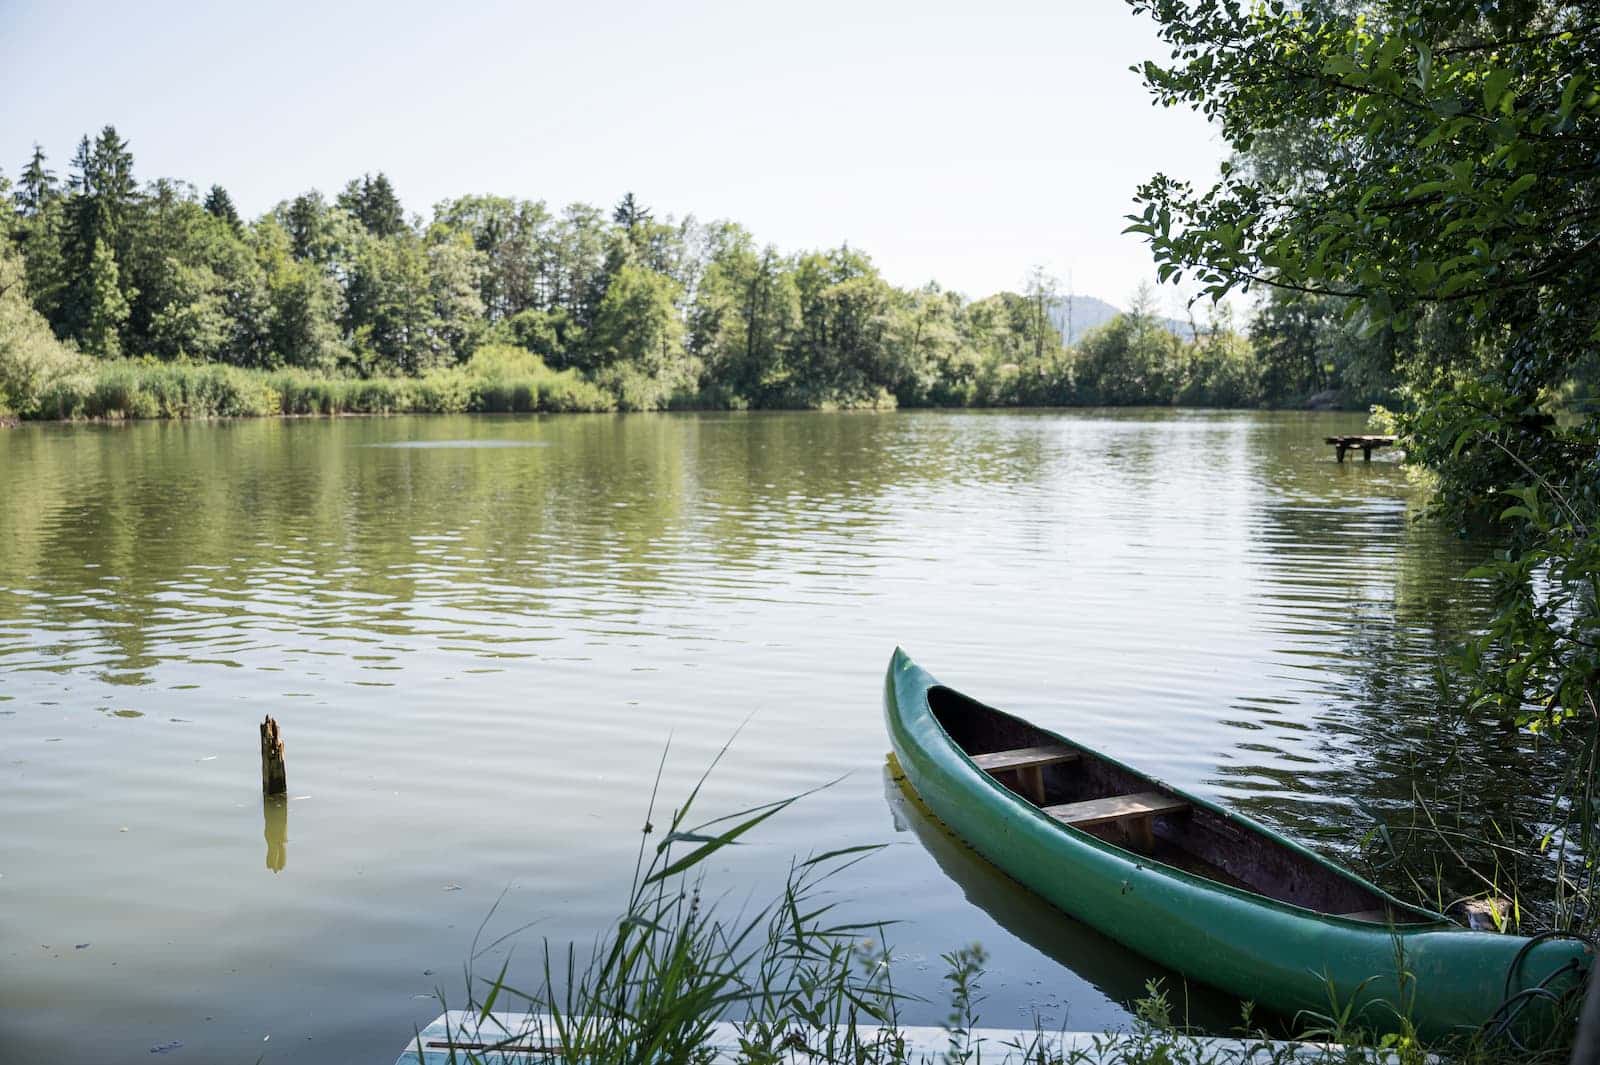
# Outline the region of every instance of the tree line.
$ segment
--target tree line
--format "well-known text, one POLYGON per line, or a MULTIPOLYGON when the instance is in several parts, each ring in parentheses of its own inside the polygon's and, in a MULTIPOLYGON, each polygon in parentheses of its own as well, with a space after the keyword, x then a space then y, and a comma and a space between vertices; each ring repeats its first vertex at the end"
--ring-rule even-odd
POLYGON ((557 211, 540 201, 482 194, 443 200, 426 220, 408 213, 383 172, 352 180, 331 200, 315 190, 300 194, 247 222, 220 184, 206 189, 164 178, 140 184, 128 142, 109 125, 78 143, 63 180, 37 145, 14 181, 0 180, 11 209, 0 220, 0 402, 25 413, 84 413, 70 394, 45 403, 51 378, 89 380, 120 359, 165 365, 218 364, 258 371, 291 371, 332 380, 418 379, 467 364, 481 348, 519 347, 552 372, 571 371, 623 409, 1062 404, 1298 405, 1315 392, 1358 404, 1387 390, 1386 367, 1353 369, 1333 353, 1344 330, 1336 315, 1295 313, 1291 329, 1264 315, 1245 331, 1220 312, 1182 339, 1164 326, 1148 289, 1136 294, 1130 311, 1068 349, 1050 315, 1061 299, 1053 278, 1035 269, 1021 290, 972 300, 934 284, 908 289, 888 284, 866 254, 852 247, 786 254, 733 222, 659 218, 630 192, 609 211, 581 203, 557 211))

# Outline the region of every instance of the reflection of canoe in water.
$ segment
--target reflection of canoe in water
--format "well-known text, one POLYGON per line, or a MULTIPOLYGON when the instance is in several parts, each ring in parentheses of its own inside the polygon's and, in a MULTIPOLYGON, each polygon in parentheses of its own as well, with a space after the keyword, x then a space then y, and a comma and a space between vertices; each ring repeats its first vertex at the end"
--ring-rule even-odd
MULTIPOLYGON (((1238 1000, 1200 985, 1182 985, 1182 976, 1131 951, 1060 910, 1002 872, 939 822, 910 787, 893 754, 885 767, 885 794, 897 831, 911 831, 945 876, 960 888, 966 902, 982 910, 1006 932, 1065 968, 1114 1005, 1107 1006, 1083 999, 1060 978, 1049 991, 1064 1000, 1066 1020, 1076 1028, 1114 1028, 1147 992, 1147 981, 1160 980, 1174 999, 1181 1002, 1184 1021, 1204 1031, 1231 1032, 1239 1025, 1238 1000)), ((993 945, 986 934, 980 939, 995 961, 993 945)))
POLYGON ((1550 979, 1553 991, 1573 986, 1591 962, 1587 946, 1574 940, 1541 940, 1464 930, 1437 913, 1414 907, 1248 819, 1166 786, 1129 767, 946 688, 897 649, 885 681, 885 711, 893 748, 911 786, 935 815, 991 862, 1062 910, 1144 955, 1192 978, 1290 1016, 1302 1010, 1328 1011, 1330 991, 1345 1003, 1360 995, 1364 1024, 1390 1028, 1403 1000, 1425 1038, 1479 1026, 1493 1015, 1508 992, 1550 979))

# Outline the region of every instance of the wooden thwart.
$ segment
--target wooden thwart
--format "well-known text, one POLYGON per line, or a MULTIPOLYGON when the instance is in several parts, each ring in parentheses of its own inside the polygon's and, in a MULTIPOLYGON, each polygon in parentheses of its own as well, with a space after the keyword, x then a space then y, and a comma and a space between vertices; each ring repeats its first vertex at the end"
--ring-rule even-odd
POLYGON ((1086 828, 1134 817, 1141 818, 1188 810, 1188 803, 1160 792, 1145 792, 1133 794, 1114 796, 1074 803, 1044 807, 1044 812, 1056 819, 1078 828, 1086 828))
POLYGON ((1037 805, 1043 806, 1045 800, 1045 790, 1042 770, 1045 766, 1073 762, 1081 756, 1076 749, 1061 744, 1054 744, 1006 750, 973 756, 973 763, 990 774, 1016 773, 1017 790, 1037 805))
POLYGON ((1075 761, 1081 756, 1076 749, 1062 745, 1048 745, 1014 749, 973 756, 973 761, 979 768, 991 773, 1031 767, 1038 767, 1075 761))
POLYGON ((1131 847, 1144 853, 1153 852, 1156 843, 1152 820, 1157 815, 1188 811, 1188 803, 1160 792, 1145 792, 1114 796, 1074 803, 1043 807, 1044 812, 1056 819, 1074 827, 1085 829, 1112 823, 1117 823, 1131 847))

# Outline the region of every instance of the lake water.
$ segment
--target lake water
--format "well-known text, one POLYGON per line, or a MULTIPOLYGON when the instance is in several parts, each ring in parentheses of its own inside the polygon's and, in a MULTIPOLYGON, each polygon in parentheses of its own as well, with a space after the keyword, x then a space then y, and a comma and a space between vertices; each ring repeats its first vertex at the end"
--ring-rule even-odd
MULTIPOLYGON (((675 801, 742 724, 701 803, 708 814, 762 802, 837 779, 710 865, 708 889, 735 902, 776 892, 791 856, 855 843, 891 844, 833 884, 852 916, 899 920, 890 933, 900 989, 932 999, 905 1011, 909 1024, 943 1018, 940 953, 977 941, 990 953, 980 1013, 988 1025, 1116 1026, 1155 968, 1051 911, 922 819, 887 777, 880 678, 897 643, 947 683, 1103 749, 1355 863, 1374 811, 1397 806, 1436 768, 1431 663, 1439 648, 1482 620, 1482 593, 1456 579, 1483 551, 1409 519, 1414 494, 1393 456, 1336 465, 1324 434, 1361 431, 1360 415, 1132 411, 407 418, 21 428, 0 432, 0 1035, 6 1060, 143 1061, 165 1043, 174 1062, 387 1062, 437 1010, 436 988, 458 1001, 470 941, 497 898, 496 932, 533 922, 517 949, 528 972, 542 937, 587 943, 623 902, 655 767, 670 740, 663 798, 675 801), (268 713, 283 725, 291 801, 275 816, 260 799, 257 723, 268 713)), ((1528 771, 1529 752, 1489 730, 1455 726, 1451 772, 1482 778, 1485 803, 1528 771)), ((1194 996, 1197 1017, 1225 1026, 1231 1007, 1194 996)))

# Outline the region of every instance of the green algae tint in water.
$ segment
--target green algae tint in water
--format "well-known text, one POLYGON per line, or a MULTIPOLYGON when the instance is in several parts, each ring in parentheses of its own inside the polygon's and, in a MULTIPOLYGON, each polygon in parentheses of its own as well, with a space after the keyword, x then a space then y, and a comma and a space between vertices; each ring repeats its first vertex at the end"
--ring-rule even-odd
MULTIPOLYGON (((1408 520, 1409 487, 1393 457, 1336 466, 1323 435, 1361 430, 1360 416, 1241 413, 927 413, 394 419, 20 428, 0 433, 0 1033, 9 1057, 67 1063, 148 1060, 150 1048, 180 1041, 172 1061, 386 1062, 439 1008, 435 988, 461 1002, 461 968, 478 925, 504 890, 492 933, 527 923, 511 973, 531 984, 540 937, 587 942, 621 906, 656 762, 672 738, 663 796, 677 800, 741 722, 745 727, 706 790, 704 808, 730 810, 843 777, 711 864, 712 890, 735 904, 776 891, 790 856, 863 842, 894 844, 837 882, 855 917, 891 919, 899 988, 933 1000, 906 1007, 910 1024, 943 1018, 940 953, 977 940, 990 952, 981 1019, 991 1026, 1116 1026, 1154 969, 996 875, 909 804, 885 775, 880 676, 897 642, 949 683, 1251 814, 1330 853, 1353 857, 1371 807, 1404 799, 1432 709, 1431 656, 1483 618, 1479 593, 1455 580, 1480 553, 1408 520), (262 807, 256 723, 277 716, 287 743, 290 801, 262 807)), ((1456 736, 1457 772, 1480 773, 1486 796, 1525 768, 1527 754, 1487 730, 1456 736)), ((1230 1024, 1232 1007, 1194 996, 1198 1019, 1230 1024)))

